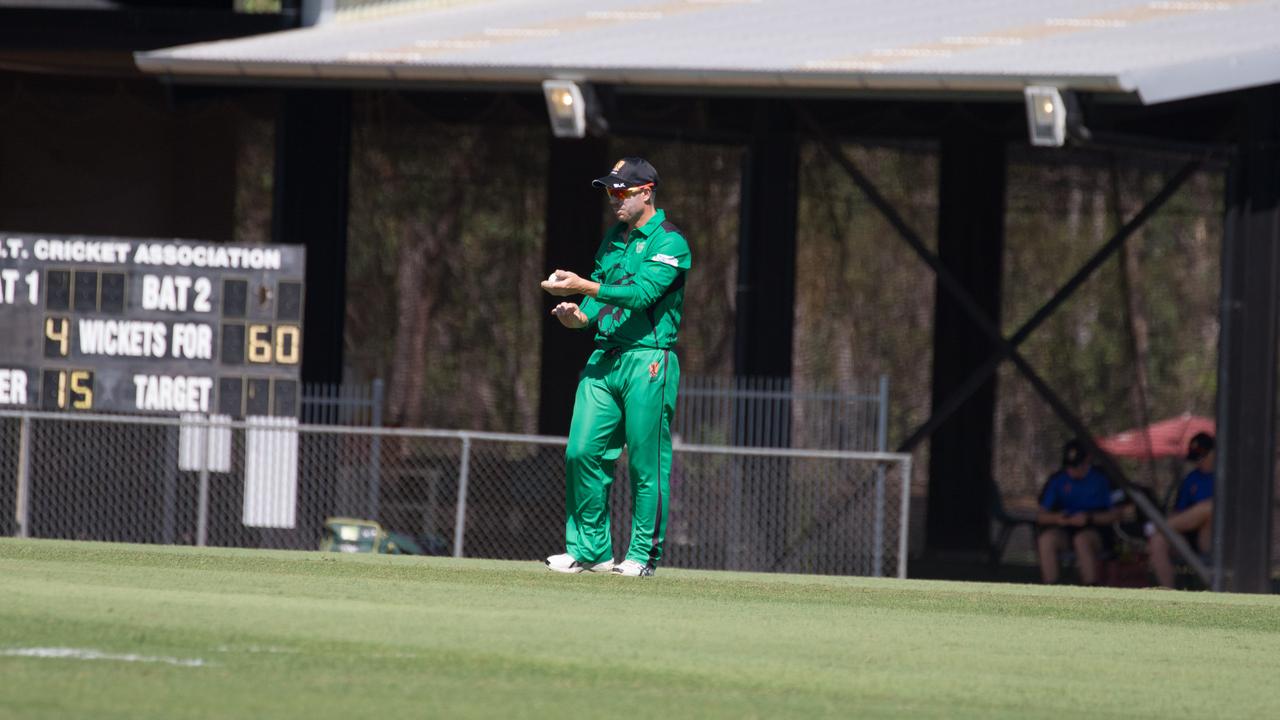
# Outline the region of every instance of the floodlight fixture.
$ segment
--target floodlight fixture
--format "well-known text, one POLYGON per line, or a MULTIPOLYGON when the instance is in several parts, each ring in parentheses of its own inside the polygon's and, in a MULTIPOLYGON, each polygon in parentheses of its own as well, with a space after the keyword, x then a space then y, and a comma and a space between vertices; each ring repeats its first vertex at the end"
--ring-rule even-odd
POLYGON ((567 138, 583 138, 586 132, 586 105, 581 88, 576 82, 565 80, 544 80, 542 86, 554 137, 567 138))
POLYGON ((1064 145, 1067 133, 1068 108, 1063 96, 1058 88, 1050 86, 1029 86, 1023 89, 1027 112, 1030 141, 1033 146, 1050 147, 1060 147, 1064 145))
POLYGON ((607 131, 608 125, 601 113, 594 89, 591 85, 570 80, 551 79, 543 81, 542 85, 552 130, 555 137, 564 138, 583 138, 589 131, 593 134, 602 134, 607 131))

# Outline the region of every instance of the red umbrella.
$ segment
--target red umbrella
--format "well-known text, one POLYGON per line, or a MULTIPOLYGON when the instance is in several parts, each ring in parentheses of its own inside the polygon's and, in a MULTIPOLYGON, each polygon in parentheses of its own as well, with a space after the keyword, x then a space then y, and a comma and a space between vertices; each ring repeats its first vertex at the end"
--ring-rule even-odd
POLYGON ((1215 434, 1215 421, 1210 418, 1185 413, 1179 416, 1155 422, 1145 428, 1130 429, 1111 436, 1096 439, 1098 446, 1115 457, 1147 459, 1154 457, 1182 457, 1186 455, 1191 438, 1199 432, 1215 434))

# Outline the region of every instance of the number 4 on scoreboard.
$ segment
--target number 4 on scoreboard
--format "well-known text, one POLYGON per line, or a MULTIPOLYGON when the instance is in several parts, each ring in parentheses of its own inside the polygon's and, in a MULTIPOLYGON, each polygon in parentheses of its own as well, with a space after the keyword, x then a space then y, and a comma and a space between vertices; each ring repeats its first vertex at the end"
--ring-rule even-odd
POLYGON ((50 316, 45 319, 44 328, 45 339, 44 344, 44 357, 49 358, 64 358, 68 356, 70 347, 70 323, 68 318, 50 316))

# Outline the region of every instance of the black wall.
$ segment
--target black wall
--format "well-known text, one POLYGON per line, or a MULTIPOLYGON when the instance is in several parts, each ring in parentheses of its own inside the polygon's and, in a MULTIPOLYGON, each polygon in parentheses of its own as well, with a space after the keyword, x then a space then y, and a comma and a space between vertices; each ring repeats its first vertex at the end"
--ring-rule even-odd
POLYGON ((152 81, 49 78, 41 76, 0 74, 0 228, 17 231, 151 237, 174 237, 222 241, 232 239, 235 210, 236 129, 229 108, 214 97, 174 98, 152 81))

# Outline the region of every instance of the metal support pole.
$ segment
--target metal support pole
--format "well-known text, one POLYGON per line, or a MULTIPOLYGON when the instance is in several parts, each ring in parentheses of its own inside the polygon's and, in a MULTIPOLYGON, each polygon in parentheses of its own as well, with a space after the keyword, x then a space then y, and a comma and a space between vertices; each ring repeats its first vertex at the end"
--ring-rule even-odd
MULTIPOLYGON (((1234 335, 1235 313, 1229 312, 1230 298, 1236 296, 1234 274, 1230 270, 1238 265, 1236 244, 1229 242, 1233 229, 1231 213, 1226 218, 1225 238, 1221 250, 1220 328, 1219 333, 1218 403, 1216 423, 1216 434, 1219 447, 1229 437, 1234 429, 1231 414, 1223 409, 1224 388, 1229 387, 1234 379, 1230 363, 1224 361, 1225 339, 1234 335)), ((1227 475, 1225 463, 1219 458, 1215 472, 1214 504, 1212 520, 1211 553, 1212 575, 1210 589, 1214 592, 1223 592, 1227 589, 1224 568, 1225 522, 1230 490, 1222 480, 1227 475)), ((1228 173, 1226 180, 1228 198, 1235 194, 1235 173, 1228 173)))
POLYGON ((344 364, 344 322, 347 303, 346 276, 348 249, 349 186, 352 127, 352 91, 338 88, 289 88, 281 88, 277 117, 275 167, 273 185, 272 240, 277 243, 297 243, 306 245, 305 292, 303 303, 308 321, 307 332, 303 333, 301 378, 304 383, 341 383, 344 364))
POLYGON ((741 569, 741 559, 744 553, 741 539, 742 535, 743 497, 743 477, 745 473, 743 468, 744 458, 736 457, 731 461, 729 497, 726 512, 726 569, 735 570, 741 569))
MULTIPOLYGON (((549 143, 546 147, 545 181, 544 262, 541 272, 582 266, 585 248, 594 248, 600 239, 600 217, 605 207, 604 196, 581 179, 597 177, 614 162, 608 137, 589 137, 578 139, 556 139, 548 133, 549 143)), ((542 323, 539 381, 538 433, 560 436, 568 433, 582 359, 594 350, 591 332, 567 332, 558 323, 542 323)))
MULTIPOLYGON (((755 509, 754 505, 749 513, 746 503, 745 480, 749 476, 745 457, 735 457, 728 476, 727 536, 724 551, 724 564, 728 570, 742 570, 742 557, 748 555, 742 536, 742 525, 755 509)), ((750 378, 736 377, 732 379, 731 399, 733 403, 733 431, 731 444, 740 447, 754 445, 756 438, 751 437, 749 423, 750 403, 746 394, 751 389, 750 378)))
MULTIPOLYGON (((883 560, 885 540, 884 531, 886 492, 886 481, 884 464, 878 464, 874 470, 875 492, 873 538, 873 560, 872 577, 880 577, 883 573, 883 560)), ((878 398, 876 451, 881 452, 887 451, 887 428, 888 376, 882 374, 879 379, 878 398)))
POLYGON ((471 438, 465 435, 462 439, 462 454, 460 464, 458 493, 455 520, 453 557, 458 558, 464 557, 464 550, 463 545, 465 533, 467 497, 471 443, 471 438))
MULTIPOLYGON (((742 539, 742 527, 744 511, 744 458, 738 457, 733 459, 730 470, 730 484, 727 513, 726 554, 726 568, 732 570, 741 569, 741 559, 744 554, 742 539)), ((733 417, 734 428, 731 443, 736 446, 747 446, 747 436, 746 417, 748 405, 742 392, 746 389, 746 378, 736 377, 733 381, 735 391, 732 395, 734 408, 733 417)))
POLYGON ((205 416, 201 419, 203 426, 199 457, 199 478, 197 531, 196 544, 200 547, 206 546, 207 542, 209 494, 209 446, 212 436, 209 417, 205 416))
POLYGON ((17 488, 15 508, 15 517, 17 524, 17 538, 30 538, 29 494, 30 416, 24 413, 20 420, 20 430, 19 451, 17 475, 17 488))
MULTIPOLYGON (((162 503, 162 520, 160 537, 162 544, 171 545, 175 543, 176 531, 176 517, 178 474, 178 463, 166 463, 163 480, 162 503)), ((167 447, 165 458, 181 457, 181 427, 176 428, 168 427, 165 435, 167 447)))
POLYGON ((796 285, 797 228, 800 155, 793 110, 782 100, 758 99, 750 102, 751 134, 742 157, 739 211, 738 257, 733 346, 733 374, 742 377, 791 377, 795 316, 793 309, 796 285))
POLYGON ((1280 330, 1280 92, 1273 85, 1240 93, 1235 132, 1238 151, 1227 177, 1222 256, 1217 414, 1217 462, 1213 504, 1214 560, 1219 569, 1213 587, 1231 592, 1272 592, 1275 479, 1277 365, 1280 330))
POLYGON ((912 469, 912 458, 908 455, 901 464, 902 479, 901 484, 900 517, 898 557, 898 578, 904 580, 907 576, 908 549, 910 513, 909 509, 910 501, 910 488, 912 469))

